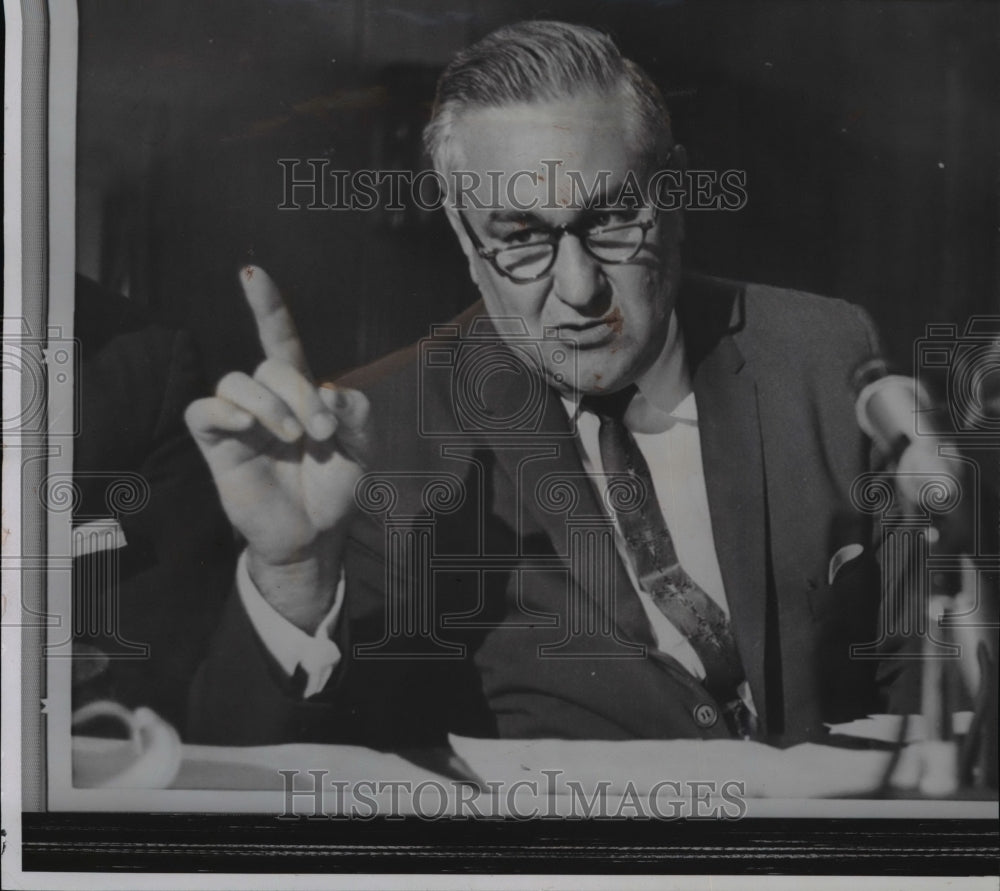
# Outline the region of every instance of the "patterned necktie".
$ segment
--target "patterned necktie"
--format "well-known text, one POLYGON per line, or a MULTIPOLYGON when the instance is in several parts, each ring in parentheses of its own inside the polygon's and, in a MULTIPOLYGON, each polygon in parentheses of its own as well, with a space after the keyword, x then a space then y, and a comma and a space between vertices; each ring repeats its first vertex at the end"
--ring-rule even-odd
POLYGON ((703 664, 706 674, 704 686, 723 706, 742 711, 737 691, 745 676, 729 621, 719 605, 707 595, 680 565, 672 539, 656 498, 649 467, 623 420, 626 408, 638 389, 633 386, 609 396, 587 396, 582 402, 583 407, 597 415, 600 420, 599 443, 604 472, 611 475, 625 475, 645 492, 638 509, 615 509, 616 518, 641 587, 674 626, 683 633, 703 664))

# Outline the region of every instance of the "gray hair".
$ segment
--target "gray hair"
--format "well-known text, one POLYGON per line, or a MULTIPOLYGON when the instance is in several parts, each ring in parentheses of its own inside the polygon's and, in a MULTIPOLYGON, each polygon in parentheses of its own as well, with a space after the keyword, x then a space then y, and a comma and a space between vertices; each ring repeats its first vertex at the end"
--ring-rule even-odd
POLYGON ((574 97, 591 92, 601 95, 622 95, 635 129, 632 135, 644 160, 654 166, 665 161, 673 144, 669 113, 659 89, 638 65, 623 57, 611 38, 592 28, 553 21, 528 21, 500 28, 456 55, 439 78, 431 120, 424 129, 424 143, 436 169, 444 173, 454 159, 453 130, 458 115, 467 110, 574 97))

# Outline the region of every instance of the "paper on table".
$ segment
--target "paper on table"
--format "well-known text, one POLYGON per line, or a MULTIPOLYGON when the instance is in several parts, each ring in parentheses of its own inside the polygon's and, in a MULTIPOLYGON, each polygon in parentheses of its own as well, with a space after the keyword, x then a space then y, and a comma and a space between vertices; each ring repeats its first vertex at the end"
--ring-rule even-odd
POLYGON ((273 746, 245 747, 226 747, 185 745, 181 769, 170 787, 176 789, 250 789, 262 791, 285 790, 286 778, 279 771, 295 770, 302 781, 295 787, 313 788, 309 770, 325 770, 324 781, 327 786, 332 780, 352 785, 374 781, 408 781, 416 785, 429 780, 448 783, 453 781, 440 774, 420 766, 398 755, 355 746, 311 744, 286 744, 273 746))
MULTIPOLYGON (((899 715, 879 714, 845 723, 826 725, 831 733, 849 737, 897 744, 904 716, 899 715)), ((905 743, 921 742, 926 738, 923 715, 909 715, 907 724, 905 743)), ((953 734, 960 735, 967 733, 973 716, 973 712, 958 712, 953 715, 952 722, 953 734)))
POLYGON ((131 787, 212 790, 284 791, 286 781, 280 770, 296 770, 304 779, 295 787, 313 788, 309 770, 324 770, 324 780, 356 784, 360 782, 407 780, 415 785, 429 780, 451 784, 451 779, 396 755, 354 746, 303 744, 251 747, 233 747, 188 745, 180 746, 179 770, 175 761, 169 775, 160 769, 161 780, 136 781, 130 777, 119 782, 117 778, 130 768, 141 754, 130 740, 80 736, 73 737, 73 756, 75 784, 81 787, 127 788, 131 787))
POLYGON ((843 749, 807 743, 783 751, 758 743, 732 740, 599 741, 473 739, 453 736, 449 739, 455 751, 483 780, 510 784, 523 780, 539 784, 554 784, 557 793, 569 794, 568 782, 576 782, 585 790, 596 790, 601 783, 610 783, 606 791, 621 794, 630 786, 642 795, 665 781, 686 783, 694 780, 714 782, 716 788, 727 782, 742 782, 746 798, 783 798, 866 797, 876 793, 892 757, 891 752, 843 749))

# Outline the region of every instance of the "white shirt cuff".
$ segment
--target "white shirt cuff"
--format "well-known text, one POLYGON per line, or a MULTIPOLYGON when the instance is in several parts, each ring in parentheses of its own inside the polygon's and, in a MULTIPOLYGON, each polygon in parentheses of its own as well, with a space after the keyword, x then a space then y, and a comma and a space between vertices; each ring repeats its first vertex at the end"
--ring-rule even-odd
POLYGON ((345 578, 341 571, 333 605, 312 637, 288 621, 265 600, 249 575, 245 551, 240 555, 237 565, 236 580, 239 596, 253 626, 265 646, 290 678, 300 666, 308 679, 303 694, 304 699, 314 695, 323 689, 342 657, 339 648, 330 637, 341 611, 345 590, 345 578))

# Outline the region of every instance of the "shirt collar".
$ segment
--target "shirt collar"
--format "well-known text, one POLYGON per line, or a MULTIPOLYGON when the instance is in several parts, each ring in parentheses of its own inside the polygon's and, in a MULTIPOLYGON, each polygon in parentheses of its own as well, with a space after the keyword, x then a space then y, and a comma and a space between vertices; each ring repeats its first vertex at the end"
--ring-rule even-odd
POLYGON ((640 392, 648 402, 665 413, 674 414, 692 391, 690 377, 685 356, 683 334, 680 328, 676 312, 672 312, 664 346, 654 363, 639 378, 636 383, 640 392))
MULTIPOLYGON (((696 420, 692 387, 685 354, 683 334, 680 328, 676 312, 672 312, 663 348, 653 363, 636 381, 639 391, 650 407, 677 420, 696 420)), ((562 400, 569 416, 576 419, 580 409, 580 398, 563 396, 562 400)))

